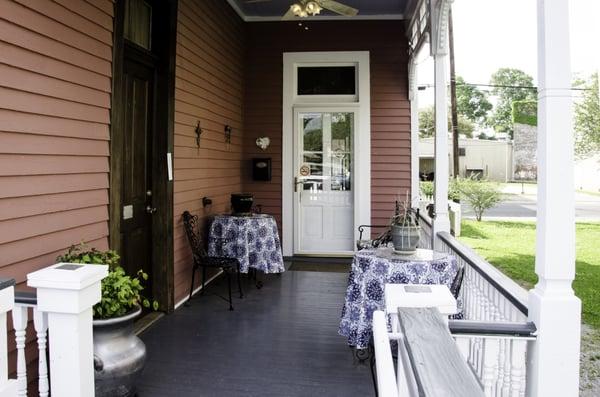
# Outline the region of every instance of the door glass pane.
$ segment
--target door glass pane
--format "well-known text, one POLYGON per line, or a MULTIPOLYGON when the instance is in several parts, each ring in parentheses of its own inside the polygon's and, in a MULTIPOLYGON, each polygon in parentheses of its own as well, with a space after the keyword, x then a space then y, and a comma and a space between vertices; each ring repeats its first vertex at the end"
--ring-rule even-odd
POLYGON ((331 113, 331 120, 330 168, 331 184, 331 191, 347 191, 351 190, 352 163, 352 140, 354 124, 354 113, 331 113))
POLYGON ((323 119, 321 114, 307 114, 303 116, 303 132, 304 151, 323 151, 323 119))
POLYGON ((142 0, 127 0, 125 6, 124 35, 125 38, 146 49, 151 50, 152 9, 149 4, 142 0))

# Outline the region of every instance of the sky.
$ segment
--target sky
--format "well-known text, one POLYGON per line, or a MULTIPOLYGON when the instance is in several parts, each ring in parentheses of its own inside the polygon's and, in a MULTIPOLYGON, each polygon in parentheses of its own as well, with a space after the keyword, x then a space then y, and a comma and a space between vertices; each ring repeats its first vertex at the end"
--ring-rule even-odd
MULTIPOLYGON (((452 7, 454 26, 454 38, 456 74, 463 77, 467 83, 488 83, 492 73, 503 66, 521 69, 533 77, 537 81, 537 0, 454 0, 452 7)), ((572 72, 577 75, 586 76, 600 69, 600 0, 570 0, 570 32, 572 72)), ((420 85, 433 84, 433 59, 422 53, 418 71, 420 85)), ((433 88, 419 92, 419 108, 433 105, 433 88)))

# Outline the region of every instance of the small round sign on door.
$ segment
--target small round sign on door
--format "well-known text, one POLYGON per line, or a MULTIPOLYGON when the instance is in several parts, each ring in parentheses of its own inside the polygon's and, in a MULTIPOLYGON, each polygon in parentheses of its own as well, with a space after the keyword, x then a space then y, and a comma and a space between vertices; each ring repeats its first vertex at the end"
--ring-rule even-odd
POLYGON ((310 167, 307 165, 302 165, 300 168, 299 173, 301 176, 305 177, 310 175, 310 167))

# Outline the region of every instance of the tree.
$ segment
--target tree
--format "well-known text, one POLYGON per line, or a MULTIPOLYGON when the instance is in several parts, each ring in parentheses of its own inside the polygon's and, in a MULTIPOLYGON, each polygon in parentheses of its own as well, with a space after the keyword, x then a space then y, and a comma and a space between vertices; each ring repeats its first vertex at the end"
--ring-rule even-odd
POLYGON ((458 114, 463 116, 470 121, 479 125, 484 125, 487 120, 488 114, 493 107, 487 98, 487 94, 475 86, 466 84, 463 78, 457 75, 456 82, 456 88, 457 108, 458 114))
MULTIPOLYGON (((419 136, 422 138, 433 137, 435 134, 435 112, 433 107, 429 107, 419 111, 419 136)), ((472 137, 475 126, 469 119, 462 115, 459 115, 458 124, 458 128, 459 134, 462 134, 468 137, 472 137)), ((450 115, 448 115, 448 131, 451 131, 451 122, 450 115)))
POLYGON ((600 93, 599 88, 598 73, 594 73, 587 82, 580 80, 575 83, 576 86, 586 89, 581 93, 581 100, 575 103, 574 112, 575 150, 577 157, 586 157, 593 153, 600 153, 600 93))
POLYGON ((429 107, 419 111, 419 136, 422 138, 433 137, 435 134, 435 126, 434 107, 429 107))
POLYGON ((477 222, 482 220, 483 213, 487 210, 497 205, 502 199, 500 190, 497 184, 483 180, 477 180, 473 178, 468 178, 461 181, 458 186, 460 192, 460 196, 468 203, 475 213, 477 222))
POLYGON ((493 113, 488 123, 498 132, 508 132, 511 137, 513 136, 512 105, 514 101, 537 100, 537 90, 533 88, 533 78, 524 72, 518 69, 508 68, 499 68, 491 77, 490 83, 495 86, 492 91, 493 95, 497 96, 498 100, 493 113))

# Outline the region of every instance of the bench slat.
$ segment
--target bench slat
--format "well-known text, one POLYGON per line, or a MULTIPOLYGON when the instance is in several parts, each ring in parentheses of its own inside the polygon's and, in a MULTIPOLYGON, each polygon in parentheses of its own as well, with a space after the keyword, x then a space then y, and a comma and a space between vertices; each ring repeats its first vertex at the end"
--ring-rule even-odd
POLYGON ((436 308, 399 308, 398 313, 401 326, 409 359, 419 390, 419 395, 427 397, 445 396, 468 397, 484 396, 483 389, 460 353, 450 333, 439 312, 436 308))

